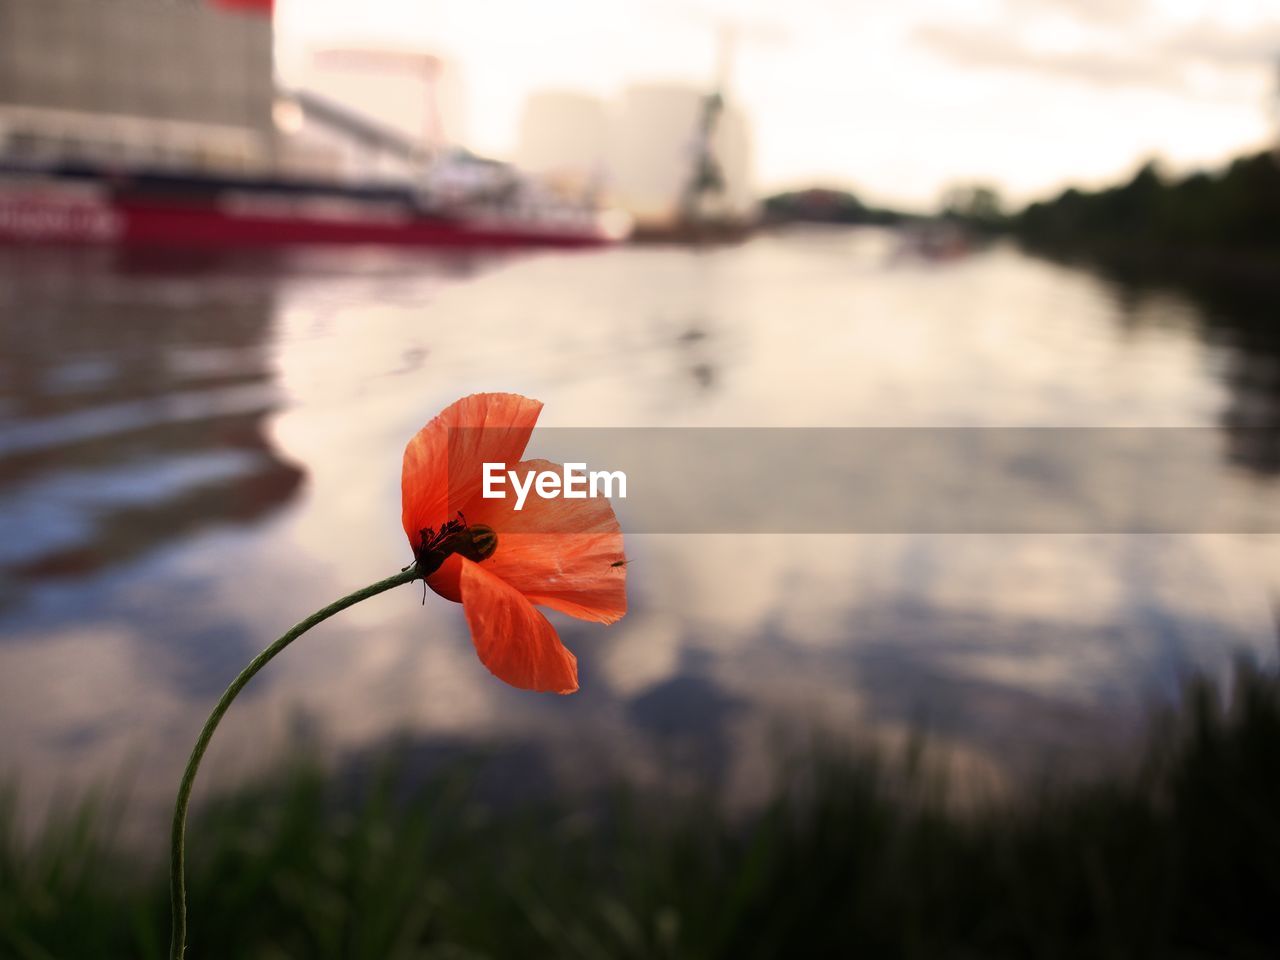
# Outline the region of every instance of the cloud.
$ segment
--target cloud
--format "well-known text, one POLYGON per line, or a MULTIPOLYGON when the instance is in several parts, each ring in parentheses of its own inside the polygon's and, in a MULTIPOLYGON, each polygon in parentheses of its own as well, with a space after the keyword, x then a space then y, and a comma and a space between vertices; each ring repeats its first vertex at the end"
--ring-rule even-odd
POLYGON ((965 67, 1037 73, 1107 88, 1141 86, 1177 92, 1188 91, 1190 73, 1207 66, 1225 74, 1251 73, 1280 59, 1280 20, 1263 21, 1248 27, 1230 27, 1207 20, 1173 30, 1136 19, 1142 4, 1131 2, 1119 5, 1130 13, 1122 22, 1118 13, 1100 4, 1069 5, 1063 0, 1025 0, 1013 9, 1019 15, 999 27, 969 23, 925 25, 915 29, 911 36, 918 45, 955 64, 965 67), (1044 30, 1051 23, 1034 15, 1038 12, 1056 16, 1066 14, 1076 27, 1057 19, 1058 30, 1044 30), (1067 31, 1074 42, 1061 48, 1042 42, 1047 38, 1064 38, 1067 31))
POLYGON ((1073 19, 1084 22, 1112 24, 1136 19, 1148 10, 1148 0, 1007 0, 1007 5, 1013 10, 1020 12, 1038 12, 1069 15, 1073 19))
POLYGON ((1154 53, 1121 55, 1099 48, 1064 51, 1047 51, 1036 49, 1018 36, 998 35, 986 29, 955 26, 924 26, 914 31, 914 39, 933 52, 961 66, 1034 72, 1068 78, 1102 86, 1152 86, 1166 89, 1183 87, 1183 65, 1178 58, 1154 53))
POLYGON ((1213 23, 1205 23, 1189 28, 1170 38, 1164 46, 1168 54, 1199 60, 1208 60, 1222 66, 1253 66, 1280 62, 1280 21, 1273 21, 1248 29, 1229 29, 1213 23))

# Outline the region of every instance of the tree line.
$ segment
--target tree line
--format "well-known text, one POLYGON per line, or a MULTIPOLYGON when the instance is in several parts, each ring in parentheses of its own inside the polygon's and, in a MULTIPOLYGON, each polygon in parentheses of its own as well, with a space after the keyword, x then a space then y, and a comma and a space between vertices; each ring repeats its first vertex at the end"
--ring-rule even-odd
POLYGON ((956 188, 943 200, 944 216, 990 232, 1011 232, 1032 243, 1050 246, 1114 246, 1136 243, 1157 247, 1227 249, 1280 251, 1280 157, 1270 150, 1236 158, 1221 171, 1200 171, 1179 177, 1165 175, 1156 161, 1147 162, 1128 182, 1093 191, 1069 187, 1053 198, 1032 203, 1020 211, 1006 214, 992 188, 981 186, 956 188))

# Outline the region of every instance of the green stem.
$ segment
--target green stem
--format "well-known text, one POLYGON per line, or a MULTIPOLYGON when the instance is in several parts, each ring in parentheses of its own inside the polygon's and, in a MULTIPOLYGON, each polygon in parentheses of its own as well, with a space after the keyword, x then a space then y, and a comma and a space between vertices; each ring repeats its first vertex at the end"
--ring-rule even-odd
POLYGON ((265 665, 297 638, 326 619, 351 606, 398 586, 420 578, 419 566, 415 563, 398 573, 354 592, 322 608, 297 624, 254 658, 233 681, 217 703, 202 729, 191 754, 178 790, 172 826, 171 843, 171 905, 172 933, 170 951, 170 960, 182 960, 186 946, 185 835, 188 807, 198 768, 218 724, 239 692, 265 665))

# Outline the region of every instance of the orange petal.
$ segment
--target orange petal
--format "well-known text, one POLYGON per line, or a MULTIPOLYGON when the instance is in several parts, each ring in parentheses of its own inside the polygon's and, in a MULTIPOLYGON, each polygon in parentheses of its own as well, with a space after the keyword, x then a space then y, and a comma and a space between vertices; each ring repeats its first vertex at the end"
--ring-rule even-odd
POLYGON ((441 566, 436 571, 426 578, 426 583, 439 596, 456 603, 462 603, 461 586, 461 578, 463 558, 456 553, 447 558, 441 566))
POLYGON ((516 463, 523 454, 542 406, 540 402, 514 394, 482 393, 460 399, 438 414, 410 440, 405 451, 402 470, 402 523, 412 546, 418 547, 420 530, 428 527, 438 529, 447 519, 453 519, 458 509, 479 493, 483 462, 516 463))
MULTIPOLYGON (((625 574, 622 533, 610 502, 604 498, 571 499, 539 497, 531 490, 522 510, 516 512, 514 496, 497 499, 478 499, 467 506, 467 522, 489 524, 499 536, 495 553, 483 562, 484 569, 505 581, 533 602, 579 618, 604 623, 614 623, 626 613, 625 574)), ((527 460, 512 468, 522 477, 531 471, 563 471, 560 465, 543 460, 527 460)), ((443 568, 429 581, 434 589, 449 597, 450 581, 456 584, 457 572, 443 568)))
POLYGON ((512 686, 541 692, 572 693, 578 689, 576 657, 562 645, 554 628, 520 592, 472 561, 459 558, 461 596, 474 644, 481 662, 497 677, 512 686))

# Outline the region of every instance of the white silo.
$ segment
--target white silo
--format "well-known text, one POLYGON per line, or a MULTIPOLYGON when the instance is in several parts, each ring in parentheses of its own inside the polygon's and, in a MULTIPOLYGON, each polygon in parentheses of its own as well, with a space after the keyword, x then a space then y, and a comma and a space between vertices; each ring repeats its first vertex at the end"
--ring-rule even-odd
POLYGON ((573 91, 548 90, 534 93, 526 101, 521 120, 515 160, 519 167, 557 181, 589 186, 598 185, 606 175, 609 132, 609 112, 604 102, 597 97, 573 91))

